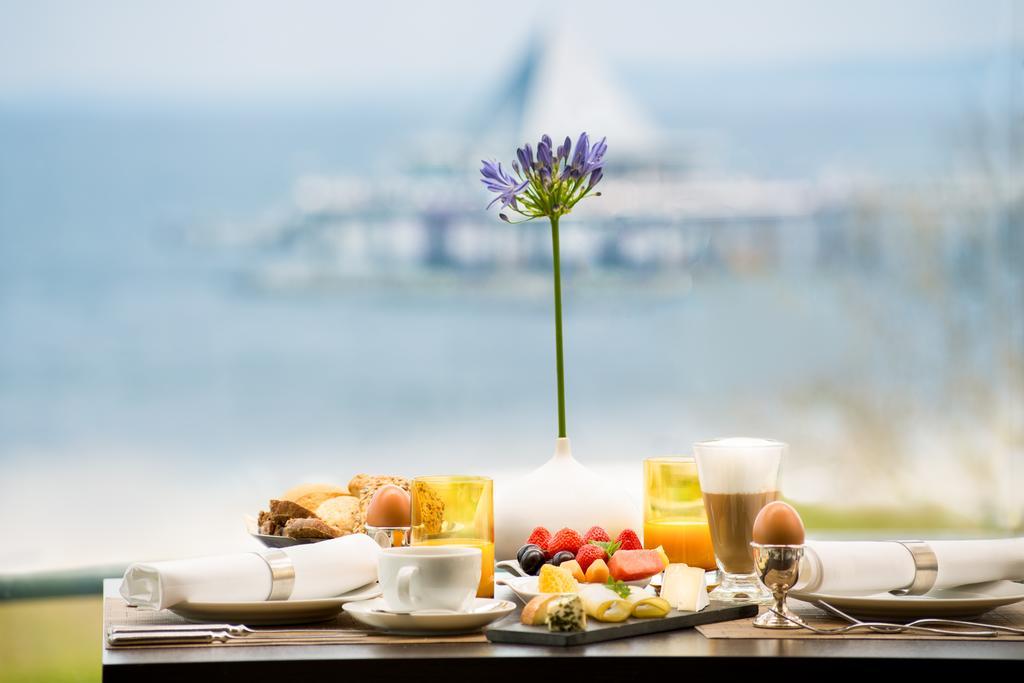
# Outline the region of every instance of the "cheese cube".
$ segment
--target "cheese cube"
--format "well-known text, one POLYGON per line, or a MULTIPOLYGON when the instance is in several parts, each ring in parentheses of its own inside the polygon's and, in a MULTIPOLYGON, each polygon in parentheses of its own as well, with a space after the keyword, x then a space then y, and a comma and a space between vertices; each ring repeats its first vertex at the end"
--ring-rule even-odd
POLYGON ((703 569, 682 564, 669 564, 664 573, 660 596, 678 610, 699 612, 710 604, 705 584, 705 573, 703 569))
POLYGON ((580 595, 567 595, 556 599, 549 603, 546 620, 549 631, 555 632, 586 630, 586 617, 580 595))

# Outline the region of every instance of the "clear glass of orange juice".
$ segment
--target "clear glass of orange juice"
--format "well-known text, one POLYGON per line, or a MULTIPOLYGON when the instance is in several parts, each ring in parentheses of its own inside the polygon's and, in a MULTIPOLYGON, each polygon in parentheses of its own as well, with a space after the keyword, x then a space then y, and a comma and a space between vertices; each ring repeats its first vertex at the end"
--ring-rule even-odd
POLYGON ((683 456, 667 456, 644 459, 644 548, 663 547, 671 562, 712 570, 717 568, 696 465, 694 458, 683 456))
POLYGON ((456 475, 419 476, 413 479, 411 501, 411 545, 454 545, 476 547, 482 550, 482 570, 477 596, 490 598, 494 597, 494 567, 493 481, 488 477, 456 475))

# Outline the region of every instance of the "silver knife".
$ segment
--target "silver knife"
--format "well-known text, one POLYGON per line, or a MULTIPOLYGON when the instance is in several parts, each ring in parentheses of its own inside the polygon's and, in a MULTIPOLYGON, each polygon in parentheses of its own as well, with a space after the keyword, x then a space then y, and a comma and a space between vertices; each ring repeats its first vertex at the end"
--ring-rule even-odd
POLYGON ((199 623, 195 624, 157 624, 117 625, 108 627, 107 634, 154 632, 203 632, 207 631, 222 632, 237 636, 258 636, 265 635, 276 637, 281 635, 300 634, 311 636, 361 636, 365 637, 365 633, 348 629, 255 629, 239 624, 214 624, 199 623))
MULTIPOLYGON (((107 640, 110 645, 115 646, 122 645, 199 644, 226 643, 235 640, 246 640, 250 637, 235 635, 225 631, 207 630, 176 630, 174 631, 140 631, 108 633, 107 640)), ((302 642, 331 643, 357 642, 366 635, 361 633, 354 634, 336 633, 332 636, 319 636, 305 637, 291 630, 287 639, 302 642)))

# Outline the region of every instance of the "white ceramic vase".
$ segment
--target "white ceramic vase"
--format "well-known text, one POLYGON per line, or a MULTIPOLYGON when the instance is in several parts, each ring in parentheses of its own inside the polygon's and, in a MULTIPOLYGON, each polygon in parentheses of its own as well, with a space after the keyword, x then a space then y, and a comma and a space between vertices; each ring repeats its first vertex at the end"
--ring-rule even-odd
POLYGON ((497 559, 514 559, 518 549, 527 539, 534 527, 543 525, 553 534, 562 527, 573 528, 582 534, 592 525, 603 526, 613 538, 623 529, 631 528, 639 532, 640 508, 627 493, 625 487, 598 475, 572 457, 569 438, 558 438, 553 458, 522 478, 499 483, 495 488, 495 550, 497 559))

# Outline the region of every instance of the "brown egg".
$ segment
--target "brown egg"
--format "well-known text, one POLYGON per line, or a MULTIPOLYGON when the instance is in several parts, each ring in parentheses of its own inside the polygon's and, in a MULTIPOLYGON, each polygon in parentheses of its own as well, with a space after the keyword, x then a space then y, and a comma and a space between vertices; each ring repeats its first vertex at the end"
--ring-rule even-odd
POLYGON ((766 504, 760 511, 755 519, 752 531, 752 541, 764 545, 800 545, 804 543, 805 537, 805 530, 801 519, 795 508, 780 500, 766 504))
POLYGON ((409 494, 398 486, 392 485, 387 485, 380 488, 374 495, 367 508, 366 519, 366 525, 377 527, 408 527, 411 523, 411 506, 409 494))

